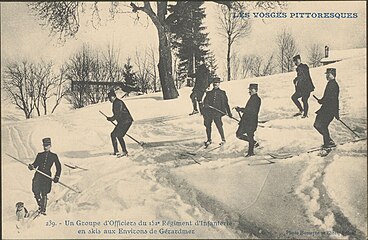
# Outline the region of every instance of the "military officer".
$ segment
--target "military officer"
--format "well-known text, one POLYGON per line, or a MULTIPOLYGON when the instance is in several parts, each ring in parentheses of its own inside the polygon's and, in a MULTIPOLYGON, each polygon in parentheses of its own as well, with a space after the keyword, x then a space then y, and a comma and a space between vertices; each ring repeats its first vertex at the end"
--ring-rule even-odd
POLYGON ((44 152, 38 153, 34 162, 27 167, 31 170, 33 170, 36 168, 50 177, 48 178, 40 173, 36 171, 32 183, 32 191, 34 194, 36 200, 39 207, 39 212, 44 215, 46 215, 47 198, 47 194, 51 192, 51 181, 58 183, 61 173, 61 165, 57 155, 50 151, 51 147, 51 139, 47 137, 47 138, 42 139, 43 144, 44 152), (51 180, 51 168, 55 163, 56 171, 53 181, 51 180))
POLYGON ((339 120, 339 86, 336 80, 336 68, 327 68, 325 74, 326 74, 326 78, 328 82, 325 89, 323 97, 320 99, 318 99, 318 103, 321 104, 321 108, 316 112, 317 115, 314 123, 314 127, 323 137, 323 148, 328 148, 336 146, 335 142, 331 139, 328 128, 331 121, 335 118, 339 120))
POLYGON ((228 103, 228 99, 225 91, 219 88, 220 84, 220 78, 217 77, 213 79, 213 89, 207 92, 203 102, 203 108, 202 112, 204 119, 204 124, 206 128, 207 141, 205 143, 205 147, 212 143, 211 132, 212 122, 215 122, 215 124, 221 137, 221 141, 220 145, 224 144, 226 141, 224 134, 223 126, 222 117, 226 114, 232 118, 232 114, 228 103))
POLYGON ((209 72, 206 66, 205 65, 203 58, 199 61, 199 65, 195 75, 195 83, 190 96, 192 103, 193 107, 193 111, 189 114, 192 115, 198 113, 198 104, 200 108, 201 106, 203 97, 206 90, 209 86, 209 72))
POLYGON ((258 84, 251 83, 248 88, 250 97, 244 108, 238 107, 235 108, 237 111, 242 113, 241 120, 240 120, 238 129, 236 133, 236 138, 240 139, 249 143, 248 152, 246 157, 254 156, 254 147, 257 147, 259 145, 254 139, 254 132, 256 131, 258 124, 258 115, 260 108, 261 104, 261 100, 257 93, 258 91, 258 84))
POLYGON ((133 119, 127 107, 123 101, 117 98, 114 90, 111 90, 108 94, 109 101, 113 103, 112 112, 113 110, 113 116, 109 117, 107 117, 107 120, 112 122, 116 120, 118 123, 115 127, 113 131, 111 133, 111 139, 113 147, 114 153, 113 151, 113 155, 122 156, 126 156, 129 154, 128 153, 125 142, 123 138, 129 129, 132 124, 133 120, 133 119), (122 153, 119 153, 117 144, 117 140, 118 140, 120 144, 122 149, 122 153))
POLYGON ((301 63, 301 59, 300 55, 297 55, 293 57, 294 64, 298 67, 296 68, 297 76, 293 81, 293 82, 295 86, 295 92, 292 96, 291 98, 292 100, 299 110, 300 111, 293 116, 297 116, 302 115, 302 119, 308 117, 308 100, 312 91, 314 91, 314 87, 309 71, 309 67, 305 64, 301 63), (298 98, 302 98, 303 106, 304 107, 302 107, 300 102, 299 102, 298 98))

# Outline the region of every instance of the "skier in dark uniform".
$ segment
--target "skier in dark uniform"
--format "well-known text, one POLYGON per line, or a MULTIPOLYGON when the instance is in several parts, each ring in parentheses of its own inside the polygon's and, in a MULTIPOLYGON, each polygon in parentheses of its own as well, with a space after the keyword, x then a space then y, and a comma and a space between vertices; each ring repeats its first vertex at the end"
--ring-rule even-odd
POLYGON ((128 153, 125 142, 123 138, 132 124, 133 120, 133 119, 127 107, 123 101, 117 98, 115 93, 112 89, 108 94, 109 99, 113 104, 112 110, 113 112, 113 116, 111 117, 107 117, 107 120, 112 122, 116 120, 118 122, 114 129, 111 133, 111 139, 113 147, 113 155, 122 156, 126 156, 129 154, 128 153), (120 144, 122 149, 122 153, 120 154, 118 150, 117 140, 118 140, 120 144))
POLYGON ((330 148, 336 146, 335 142, 331 138, 329 132, 328 127, 334 117, 339 121, 339 86, 336 80, 336 68, 327 68, 326 73, 326 78, 328 82, 325 89, 323 97, 320 99, 318 99, 318 103, 322 105, 320 109, 316 113, 317 115, 314 123, 314 127, 323 137, 323 148, 330 148))
POLYGON ((299 110, 300 111, 293 116, 297 116, 302 115, 302 119, 308 117, 308 100, 312 91, 314 91, 314 87, 309 71, 309 67, 305 64, 301 63, 301 60, 300 55, 297 55, 293 57, 294 64, 298 67, 296 68, 297 76, 293 81, 293 82, 295 86, 295 93, 293 94, 291 98, 299 110), (299 102, 298 98, 302 98, 303 106, 304 107, 302 107, 300 102, 299 102))
POLYGON ((215 124, 221 137, 221 141, 220 145, 223 145, 226 141, 224 134, 223 126, 222 117, 226 114, 232 118, 232 114, 228 103, 228 99, 225 92, 219 88, 220 82, 220 78, 216 77, 213 81, 213 89, 207 92, 203 104, 203 108, 202 112, 204 119, 204 124, 206 128, 207 140, 205 143, 206 147, 212 143, 211 132, 212 122, 215 122, 215 124))
POLYGON ((200 59, 199 65, 195 75, 195 83, 190 96, 193 106, 193 112, 189 114, 192 115, 198 113, 198 106, 201 107, 203 97, 206 90, 209 86, 209 72, 207 68, 204 63, 204 59, 200 59))
POLYGON ((36 158, 33 163, 28 165, 29 170, 34 170, 35 168, 51 177, 51 168, 55 163, 56 171, 55 176, 52 180, 43 175, 38 172, 36 172, 32 181, 32 192, 33 192, 39 208, 38 210, 41 214, 46 215, 47 199, 47 194, 51 192, 51 181, 58 183, 61 173, 61 165, 57 155, 50 151, 51 145, 51 139, 49 138, 42 139, 44 150, 44 152, 38 153, 36 158))
POLYGON ((249 85, 249 91, 250 97, 245 107, 244 108, 236 107, 236 111, 242 112, 241 120, 240 120, 238 129, 236 133, 236 137, 249 143, 248 150, 246 157, 254 156, 254 148, 259 146, 258 142, 254 141, 254 132, 256 131, 258 124, 258 115, 260 108, 261 100, 257 93, 258 91, 258 84, 253 84, 253 83, 249 85))

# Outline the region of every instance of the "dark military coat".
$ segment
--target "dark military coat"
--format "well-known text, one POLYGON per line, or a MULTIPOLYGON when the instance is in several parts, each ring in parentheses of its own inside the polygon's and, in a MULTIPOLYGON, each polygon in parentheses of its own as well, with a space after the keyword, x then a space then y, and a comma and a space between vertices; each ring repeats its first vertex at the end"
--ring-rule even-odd
POLYGON ((323 97, 318 101, 322 104, 321 108, 315 113, 329 116, 333 116, 337 118, 339 117, 339 86, 335 79, 333 80, 329 80, 326 86, 323 97))
POLYGON ((192 91, 203 92, 205 92, 209 85, 209 72, 205 65, 206 64, 203 64, 199 66, 195 75, 196 79, 195 78, 195 83, 193 88, 192 91))
POLYGON ((223 113, 227 114, 231 114, 230 108, 228 103, 228 99, 225 91, 224 91, 220 89, 215 89, 215 88, 210 91, 207 92, 205 98, 203 102, 204 108, 203 107, 204 114, 209 114, 222 116, 224 115, 223 113), (209 106, 211 106, 221 111, 222 113, 210 108, 209 106))
POLYGON ((113 117, 112 115, 111 120, 112 121, 116 120, 119 123, 133 122, 133 119, 127 107, 123 101, 117 98, 116 98, 113 103, 112 109, 113 113, 113 117))
POLYGON ((315 87, 314 86, 310 75, 309 68, 306 64, 301 63, 296 69, 297 73, 297 77, 294 80, 294 85, 296 82, 296 91, 302 94, 307 94, 313 91, 315 87))
POLYGON ((248 133, 255 132, 257 128, 258 124, 258 114, 260 110, 261 102, 260 98, 257 94, 253 94, 249 99, 244 108, 239 109, 243 114, 239 123, 239 128, 241 128, 242 132, 248 133))
MULTIPOLYGON (((51 167, 55 164, 56 169, 56 173, 55 175, 56 177, 60 177, 61 171, 61 165, 57 155, 56 154, 49 151, 43 151, 45 152, 38 153, 36 159, 32 164, 36 169, 38 166, 38 170, 46 174, 51 177, 51 167)), ((52 180, 41 174, 37 172, 36 172, 33 179, 32 186, 32 190, 34 193, 38 192, 49 193, 51 190, 51 182, 52 180)))

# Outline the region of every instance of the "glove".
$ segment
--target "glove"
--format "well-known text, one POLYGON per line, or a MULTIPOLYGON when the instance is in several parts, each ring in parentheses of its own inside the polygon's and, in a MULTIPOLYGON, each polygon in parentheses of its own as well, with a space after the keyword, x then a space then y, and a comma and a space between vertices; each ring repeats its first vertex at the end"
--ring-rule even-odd
POLYGON ((109 121, 113 121, 113 118, 111 117, 107 117, 105 118, 109 121))
POLYGON ((53 180, 54 183, 58 183, 59 181, 59 177, 57 176, 55 176, 53 180))
POLYGON ((322 103, 321 99, 319 99, 317 100, 319 104, 323 104, 322 103))
POLYGON ((240 110, 240 109, 237 105, 237 107, 235 107, 235 109, 238 113, 240 110))
POLYGON ((29 170, 34 170, 35 169, 33 165, 31 164, 29 164, 28 167, 29 170))

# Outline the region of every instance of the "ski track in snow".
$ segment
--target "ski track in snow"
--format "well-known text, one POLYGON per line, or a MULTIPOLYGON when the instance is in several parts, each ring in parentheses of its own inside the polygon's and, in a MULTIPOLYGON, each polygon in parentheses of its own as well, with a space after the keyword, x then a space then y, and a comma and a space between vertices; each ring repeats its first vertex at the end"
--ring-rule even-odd
MULTIPOLYGON (((336 202, 333 201, 326 190, 326 187, 323 182, 325 177, 325 172, 329 164, 331 164, 334 160, 347 155, 351 157, 351 152, 355 152, 353 148, 348 152, 344 151, 344 146, 339 146, 326 157, 312 157, 317 153, 305 154, 304 159, 307 163, 307 166, 302 174, 300 178, 300 185, 295 190, 295 194, 303 201, 306 208, 305 213, 313 225, 318 227, 326 231, 331 231, 333 228, 338 234, 330 237, 339 239, 352 234, 359 238, 364 238, 367 233, 362 232, 352 225, 346 217, 341 209, 337 207, 336 202), (348 228, 344 225, 348 225, 348 228)), ((358 156, 362 156, 361 152, 358 156)))

